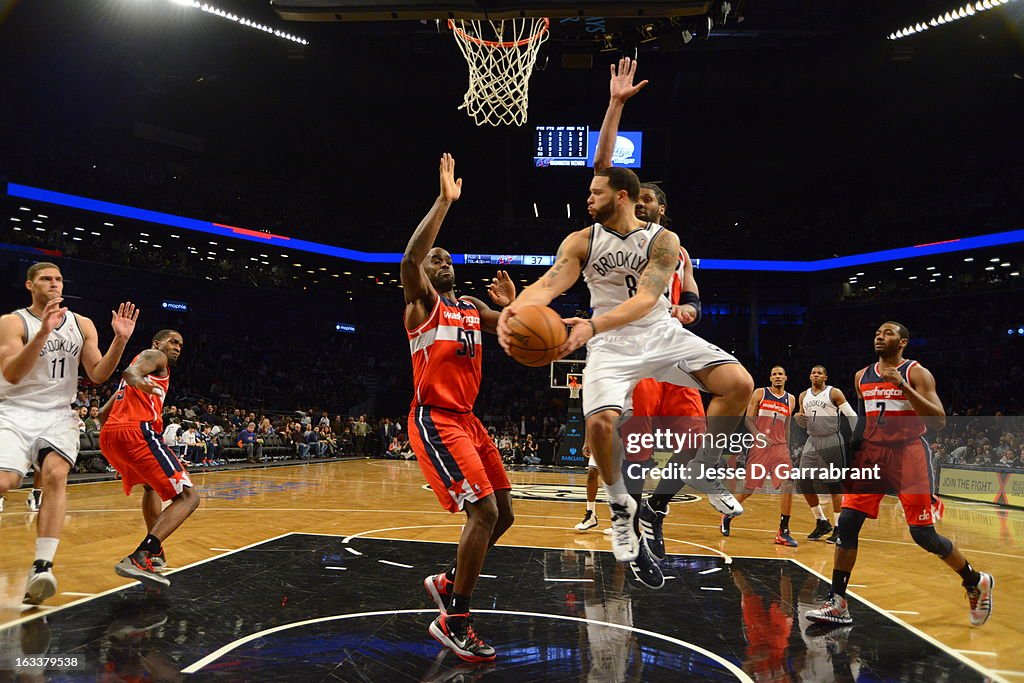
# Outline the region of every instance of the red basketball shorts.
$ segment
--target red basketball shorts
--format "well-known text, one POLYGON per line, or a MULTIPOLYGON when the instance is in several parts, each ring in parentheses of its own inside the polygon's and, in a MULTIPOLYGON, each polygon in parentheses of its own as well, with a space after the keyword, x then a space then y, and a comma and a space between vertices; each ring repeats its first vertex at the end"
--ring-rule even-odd
POLYGON ((926 443, 921 439, 890 443, 863 442, 853 459, 853 468, 873 468, 876 464, 881 479, 868 479, 848 480, 841 507, 857 510, 873 519, 877 518, 881 501, 887 493, 898 495, 908 524, 912 526, 929 526, 941 519, 943 508, 941 500, 933 494, 935 484, 930 461, 931 455, 926 443))
POLYGON ((499 451, 478 418, 471 413, 458 413, 419 405, 411 411, 408 422, 410 442, 424 476, 443 507, 453 513, 463 509, 465 502, 476 502, 498 490, 511 490, 511 485, 504 468, 499 451))
POLYGON ((164 443, 160 434, 156 433, 148 421, 136 424, 122 425, 104 425, 100 433, 100 446, 103 456, 121 475, 125 493, 129 496, 134 485, 144 484, 156 491, 164 501, 171 500, 182 492, 185 487, 193 487, 192 482, 176 456, 164 443))
POLYGON ((744 486, 747 490, 756 490, 766 478, 771 478, 775 488, 779 487, 785 478, 779 475, 783 470, 788 475, 788 469, 791 465, 790 451, 787 444, 771 444, 764 448, 754 446, 749 449, 746 461, 746 472, 747 476, 744 486))

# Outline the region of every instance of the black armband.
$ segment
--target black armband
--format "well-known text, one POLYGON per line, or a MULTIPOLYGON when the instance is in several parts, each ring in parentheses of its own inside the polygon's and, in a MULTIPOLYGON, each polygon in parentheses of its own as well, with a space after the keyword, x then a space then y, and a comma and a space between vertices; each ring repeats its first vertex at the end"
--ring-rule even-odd
POLYGON ((696 315, 695 320, 688 325, 696 325, 700 320, 702 311, 701 306, 701 302, 698 295, 689 291, 684 291, 682 294, 682 298, 681 305, 689 305, 694 307, 696 311, 696 315))

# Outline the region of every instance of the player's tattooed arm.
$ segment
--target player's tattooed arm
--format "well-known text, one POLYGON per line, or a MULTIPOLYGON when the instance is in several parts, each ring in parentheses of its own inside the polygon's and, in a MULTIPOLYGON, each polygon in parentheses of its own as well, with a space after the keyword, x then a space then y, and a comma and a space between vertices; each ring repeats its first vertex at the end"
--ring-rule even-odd
POLYGON ((510 334, 507 322, 521 306, 532 305, 547 306, 550 302, 570 288, 580 277, 590 243, 590 228, 571 233, 563 241, 557 251, 554 263, 540 279, 524 289, 512 303, 504 308, 500 315, 497 328, 499 342, 507 353, 510 334))
POLYGON ((406 305, 406 324, 410 329, 422 324, 436 300, 437 295, 423 267, 423 263, 433 246, 442 223, 452 203, 458 200, 461 195, 462 179, 454 179, 454 158, 446 152, 439 162, 439 194, 431 208, 421 221, 407 244, 400 267, 400 274, 406 305))
POLYGON ((158 386, 150 380, 148 376, 155 373, 159 375, 165 374, 168 365, 167 356, 161 351, 154 349, 149 349, 142 352, 124 372, 122 377, 127 385, 137 388, 147 393, 156 393, 155 390, 159 390, 158 386))

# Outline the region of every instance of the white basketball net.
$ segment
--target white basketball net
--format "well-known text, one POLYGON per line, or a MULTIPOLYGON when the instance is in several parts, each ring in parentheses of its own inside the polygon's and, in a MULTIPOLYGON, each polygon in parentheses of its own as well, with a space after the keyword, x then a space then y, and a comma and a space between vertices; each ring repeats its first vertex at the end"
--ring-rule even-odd
POLYGON ((449 20, 448 24, 469 67, 469 85, 459 109, 464 109, 477 125, 523 125, 527 120, 529 78, 532 72, 540 46, 548 37, 549 20, 545 18, 524 18, 495 21, 449 20))
POLYGON ((569 394, 571 399, 579 399, 582 388, 582 384, 574 384, 570 383, 568 386, 569 394))

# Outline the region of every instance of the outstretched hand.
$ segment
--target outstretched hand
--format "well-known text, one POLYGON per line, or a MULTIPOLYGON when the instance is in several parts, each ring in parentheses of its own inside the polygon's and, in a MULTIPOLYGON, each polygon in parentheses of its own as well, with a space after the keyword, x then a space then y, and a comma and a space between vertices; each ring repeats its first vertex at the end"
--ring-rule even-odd
POLYGON ((507 272, 499 270, 488 287, 488 293, 493 303, 499 306, 507 306, 516 298, 516 290, 515 285, 507 272))
POLYGON ((131 302, 125 302, 120 304, 117 311, 111 311, 112 315, 112 319, 111 324, 116 336, 126 340, 130 338, 135 328, 136 323, 140 310, 135 307, 131 302))
POLYGON ((455 161, 451 154, 446 152, 442 155, 439 166, 440 184, 440 197, 449 202, 455 202, 460 198, 462 187, 462 178, 455 179, 454 169, 455 165, 455 161))
POLYGON ((646 79, 634 85, 634 80, 637 62, 628 57, 624 57, 619 60, 617 67, 614 63, 610 65, 611 78, 610 83, 610 94, 612 99, 624 102, 636 94, 649 83, 646 79))

